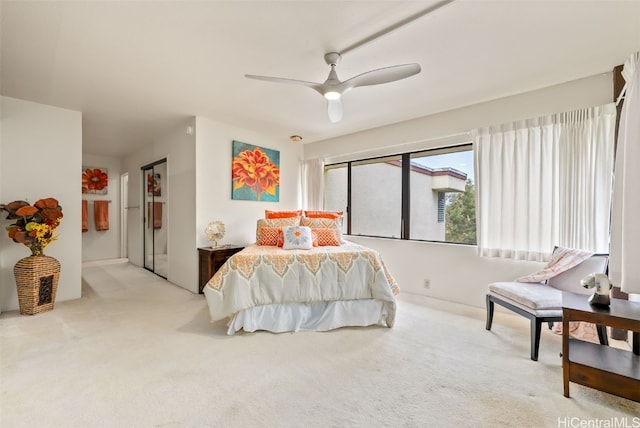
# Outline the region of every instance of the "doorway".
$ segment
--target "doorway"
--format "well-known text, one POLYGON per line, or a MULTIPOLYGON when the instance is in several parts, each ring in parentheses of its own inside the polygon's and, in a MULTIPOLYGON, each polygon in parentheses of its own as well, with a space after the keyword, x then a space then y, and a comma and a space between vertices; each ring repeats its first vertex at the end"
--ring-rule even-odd
POLYGON ((120 230, 121 240, 120 257, 124 259, 128 258, 128 208, 129 210, 128 201, 128 173, 122 173, 120 181, 120 210, 121 228, 120 230))
POLYGON ((144 268, 166 279, 168 270, 167 243, 168 234, 167 229, 168 196, 167 167, 167 159, 165 158, 142 167, 143 187, 143 242, 144 268))

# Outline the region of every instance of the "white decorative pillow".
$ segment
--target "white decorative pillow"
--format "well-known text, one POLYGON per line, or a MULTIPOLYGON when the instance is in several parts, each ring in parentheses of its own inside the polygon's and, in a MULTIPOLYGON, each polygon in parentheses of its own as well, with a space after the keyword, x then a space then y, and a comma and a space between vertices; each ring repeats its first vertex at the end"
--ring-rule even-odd
POLYGON ((282 228, 284 241, 282 247, 284 250, 295 249, 312 249, 313 243, 311 231, 311 227, 295 226, 287 226, 282 228))

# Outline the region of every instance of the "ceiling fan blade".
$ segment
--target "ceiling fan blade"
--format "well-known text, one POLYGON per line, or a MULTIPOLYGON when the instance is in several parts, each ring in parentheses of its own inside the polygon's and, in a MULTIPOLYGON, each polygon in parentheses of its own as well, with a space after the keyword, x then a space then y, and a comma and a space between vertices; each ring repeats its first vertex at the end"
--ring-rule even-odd
POLYGON ((325 55, 325 61, 331 68, 327 79, 322 83, 318 83, 293 79, 266 76, 246 74, 245 77, 258 80, 277 83, 291 84, 309 87, 324 96, 328 102, 327 107, 329 119, 333 123, 341 121, 343 116, 343 107, 340 99, 343 94, 352 89, 361 86, 365 86, 376 85, 395 81, 410 77, 421 72, 421 68, 419 64, 414 63, 387 67, 373 70, 356 76, 343 82, 339 80, 335 68, 341 56, 338 53, 333 52, 325 55))
POLYGON ((416 74, 420 73, 421 69, 420 65, 415 63, 407 64, 387 67, 378 69, 363 73, 347 80, 341 84, 344 92, 357 87, 374 85, 387 83, 407 78, 416 74))
POLYGON ((328 100, 328 115, 331 122, 334 123, 341 121, 343 114, 343 109, 342 104, 340 98, 335 100, 328 100))
POLYGON ((299 80, 293 79, 273 77, 257 75, 246 74, 245 77, 253 79, 266 81, 271 82, 289 84, 293 84, 305 86, 310 87, 316 89, 316 87, 320 87, 322 85, 319 83, 317 83, 299 80))

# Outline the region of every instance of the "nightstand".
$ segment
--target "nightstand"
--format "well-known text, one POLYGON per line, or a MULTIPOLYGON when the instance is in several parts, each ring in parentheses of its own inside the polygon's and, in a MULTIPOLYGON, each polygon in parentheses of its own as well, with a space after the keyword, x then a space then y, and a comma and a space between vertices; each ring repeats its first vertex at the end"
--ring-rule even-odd
POLYGON ((563 292, 563 337, 562 344, 564 396, 569 398, 569 383, 573 382, 632 400, 640 403, 640 303, 612 298, 609 307, 591 306, 586 295, 563 292), (569 325, 570 321, 584 321, 632 331, 632 351, 624 350, 569 338, 569 325))
POLYGON ((245 247, 234 245, 222 245, 214 248, 210 247, 204 247, 198 248, 199 258, 199 293, 203 295, 203 288, 221 266, 234 254, 242 250, 245 247))

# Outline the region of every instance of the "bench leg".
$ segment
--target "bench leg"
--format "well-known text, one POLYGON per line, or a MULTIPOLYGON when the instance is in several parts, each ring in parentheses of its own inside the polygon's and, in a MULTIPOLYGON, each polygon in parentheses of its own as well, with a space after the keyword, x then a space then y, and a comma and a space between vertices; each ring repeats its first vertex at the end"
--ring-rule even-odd
POLYGON ((541 326, 542 322, 536 318, 531 320, 531 360, 536 361, 538 360, 539 347, 541 331, 541 326))
POLYGON ((596 325, 596 327, 599 339, 600 344, 603 345, 608 346, 608 339, 606 327, 605 325, 596 325))
POLYGON ((486 298, 486 309, 487 313, 486 318, 486 330, 491 330, 492 323, 494 311, 494 302, 491 300, 489 295, 487 295, 486 298))

